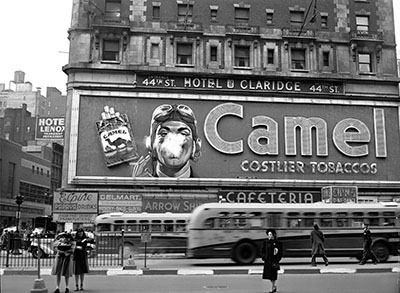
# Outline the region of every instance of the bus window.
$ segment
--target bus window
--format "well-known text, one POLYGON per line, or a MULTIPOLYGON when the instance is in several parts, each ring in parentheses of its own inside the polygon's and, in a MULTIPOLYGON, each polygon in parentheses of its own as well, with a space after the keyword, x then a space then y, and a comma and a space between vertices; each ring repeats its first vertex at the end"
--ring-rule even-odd
POLYGON ((164 223, 164 232, 174 232, 174 228, 173 221, 171 220, 165 220, 164 223))
POLYGON ((383 225, 386 226, 395 226, 395 219, 396 221, 395 213, 393 212, 383 212, 383 225))
POLYGON ((184 220, 177 220, 176 223, 176 232, 182 232, 186 231, 186 221, 184 220))
POLYGON ((97 231, 100 232, 107 231, 111 231, 111 224, 98 224, 97 227, 97 231))
POLYGON ((124 225, 122 224, 114 224, 114 231, 122 231, 124 229, 124 225))
POLYGON ((204 228, 214 228, 214 220, 213 218, 209 218, 205 220, 203 224, 204 228))
POLYGON ((301 221, 299 216, 300 214, 296 212, 289 212, 287 215, 287 227, 290 228, 295 228, 300 226, 300 221, 301 221))
POLYGON ((237 228, 246 228, 247 226, 246 218, 235 218, 233 219, 234 227, 237 228))
POLYGON ((152 220, 151 225, 151 232, 159 232, 163 231, 161 229, 162 226, 161 225, 161 220, 152 220))
POLYGON ((325 213, 320 213, 320 221, 321 227, 332 227, 332 221, 333 223, 332 214, 329 212, 323 212, 325 213))
POLYGON ((304 215, 304 226, 307 227, 313 227, 315 220, 315 213, 313 212, 305 212, 304 215))
POLYGON ((339 227, 349 227, 349 223, 348 216, 346 212, 340 212, 336 213, 336 226, 339 227))
POLYGON ((137 221, 135 220, 127 220, 126 223, 127 221, 126 230, 129 232, 137 232, 137 223, 136 225, 137 221))
POLYGON ((140 220, 139 223, 140 223, 139 228, 140 226, 140 231, 143 232, 148 232, 149 230, 149 221, 147 220, 140 220))
POLYGON ((267 213, 266 218, 266 227, 269 228, 276 227, 280 227, 281 215, 282 215, 281 213, 277 213, 271 212, 272 213, 267 213))
POLYGON ((228 228, 230 227, 231 219, 229 218, 220 218, 219 221, 219 228, 228 228))
POLYGON ((368 217, 369 225, 372 226, 379 226, 379 213, 377 212, 368 212, 368 217))
POLYGON ((353 219, 352 220, 352 227, 362 227, 362 225, 364 221, 363 216, 363 212, 353 212, 352 215, 353 219))

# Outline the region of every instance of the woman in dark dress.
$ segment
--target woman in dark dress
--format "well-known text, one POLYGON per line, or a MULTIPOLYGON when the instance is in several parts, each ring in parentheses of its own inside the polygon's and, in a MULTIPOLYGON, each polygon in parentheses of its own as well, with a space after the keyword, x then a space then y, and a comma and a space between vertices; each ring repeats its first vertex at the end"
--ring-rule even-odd
POLYGON ((272 293, 277 292, 277 288, 276 283, 278 276, 278 271, 280 268, 279 263, 282 257, 282 244, 277 239, 277 235, 275 229, 266 229, 267 238, 263 244, 261 255, 264 262, 263 273, 262 278, 266 279, 271 281, 271 290, 268 292, 272 293))
POLYGON ((73 258, 73 272, 75 276, 76 291, 83 290, 84 275, 89 272, 88 259, 86 248, 89 239, 86 236, 85 231, 81 228, 77 230, 75 238, 75 248, 73 258), (80 287, 78 286, 80 280, 80 287))

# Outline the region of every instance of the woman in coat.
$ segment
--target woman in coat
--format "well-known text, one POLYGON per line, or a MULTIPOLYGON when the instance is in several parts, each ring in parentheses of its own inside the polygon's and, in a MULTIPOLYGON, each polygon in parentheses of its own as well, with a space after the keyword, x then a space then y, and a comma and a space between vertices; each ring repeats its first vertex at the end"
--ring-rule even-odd
POLYGON ((61 277, 64 276, 65 280, 65 285, 66 287, 65 292, 69 292, 69 279, 72 275, 73 270, 72 263, 72 256, 74 247, 73 246, 73 238, 71 234, 67 233, 60 233, 57 237, 54 243, 54 247, 57 253, 54 264, 52 270, 52 275, 56 275, 56 288, 54 293, 59 293, 60 291, 59 287, 61 282, 61 277))
POLYGON ((73 258, 73 272, 75 276, 76 291, 83 290, 84 275, 89 272, 88 259, 86 248, 89 240, 86 236, 85 231, 81 228, 77 230, 75 238, 75 248, 73 258), (80 280, 80 287, 78 286, 80 280))
POLYGON ((277 235, 275 229, 266 229, 267 238, 263 244, 261 255, 264 262, 263 273, 262 278, 267 279, 271 281, 271 290, 268 292, 272 293, 277 292, 277 288, 276 284, 278 276, 278 271, 280 267, 279 263, 282 257, 282 243, 277 240, 277 235))
POLYGON ((322 256, 323 259, 325 263, 325 266, 328 266, 328 259, 327 259, 324 247, 324 236, 322 232, 319 228, 318 224, 314 224, 314 229, 311 233, 310 238, 312 246, 312 255, 311 264, 312 266, 316 266, 316 256, 318 255, 322 256))

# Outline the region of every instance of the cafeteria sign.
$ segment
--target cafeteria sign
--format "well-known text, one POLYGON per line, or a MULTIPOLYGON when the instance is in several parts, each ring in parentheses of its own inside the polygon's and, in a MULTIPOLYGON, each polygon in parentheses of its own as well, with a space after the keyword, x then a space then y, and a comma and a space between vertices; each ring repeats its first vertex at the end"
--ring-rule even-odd
POLYGON ((39 140, 57 140, 64 139, 65 127, 65 118, 63 117, 37 117, 36 124, 36 139, 39 140))

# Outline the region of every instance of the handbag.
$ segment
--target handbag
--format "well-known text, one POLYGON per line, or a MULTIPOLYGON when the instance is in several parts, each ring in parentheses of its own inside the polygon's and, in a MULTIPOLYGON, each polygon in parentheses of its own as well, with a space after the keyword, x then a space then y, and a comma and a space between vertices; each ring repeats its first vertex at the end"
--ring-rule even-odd
POLYGON ((280 270, 280 264, 275 262, 272 262, 272 267, 273 269, 280 270))

